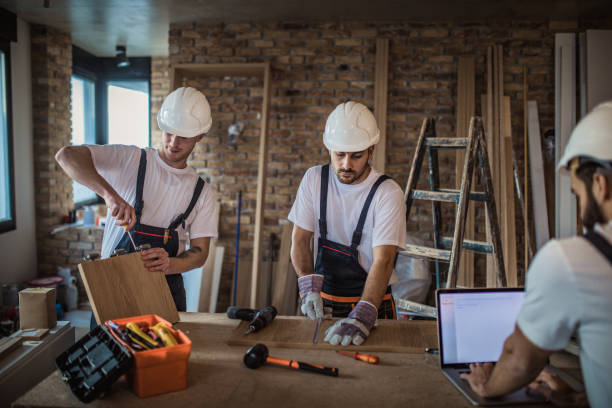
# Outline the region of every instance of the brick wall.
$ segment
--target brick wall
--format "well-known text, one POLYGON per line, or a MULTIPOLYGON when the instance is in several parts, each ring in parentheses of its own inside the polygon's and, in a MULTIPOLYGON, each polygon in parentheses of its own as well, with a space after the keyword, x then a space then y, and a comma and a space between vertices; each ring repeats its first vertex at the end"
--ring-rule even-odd
MULTIPOLYGON (((71 36, 52 28, 40 25, 31 25, 31 31, 33 120, 35 167, 36 231, 38 270, 40 275, 55 274, 59 266, 71 267, 76 276, 76 266, 87 253, 99 251, 102 234, 102 230, 84 229, 68 229, 52 235, 52 230, 62 224, 64 215, 73 208, 72 193, 72 181, 63 171, 54 159, 55 153, 62 147, 71 143, 71 96, 72 48, 71 36)), ((81 296, 85 294, 81 283, 81 296)))
MULTIPOLYGON (((571 21, 535 21, 495 23, 348 23, 208 24, 192 23, 171 25, 169 35, 169 58, 153 60, 154 93, 153 116, 169 86, 167 70, 171 64, 186 63, 270 62, 272 66, 272 88, 264 235, 264 248, 272 235, 279 232, 278 219, 286 217, 303 173, 308 167, 325 162, 327 158, 321 139, 325 119, 334 106, 347 99, 357 100, 373 108, 373 102, 376 37, 390 38, 389 65, 389 90, 386 155, 387 171, 404 189, 421 122, 427 115, 435 118, 439 137, 453 137, 455 132, 456 66, 459 56, 476 56, 476 111, 480 113, 480 95, 486 91, 486 54, 488 45, 501 44, 504 48, 504 88, 511 101, 514 150, 522 173, 523 153, 522 77, 523 65, 528 69, 528 98, 538 102, 542 132, 554 127, 554 33, 597 27, 597 23, 584 24, 571 21)), ((195 151, 189 163, 215 185, 222 202, 220 240, 226 251, 219 304, 224 307, 229 299, 226 293, 231 281, 237 188, 247 192, 242 229, 253 230, 253 194, 256 179, 249 170, 256 169, 257 151, 257 122, 249 121, 248 132, 235 151, 224 144, 228 123, 258 110, 257 101, 245 102, 260 85, 245 78, 230 78, 199 81, 195 78, 184 78, 183 84, 197 87, 209 97, 215 122, 213 129, 195 151)), ((427 241, 431 240, 431 215, 429 205, 416 204, 408 224, 409 232, 427 241)), ((440 156, 443 186, 454 186, 454 154, 440 156)), ((452 230, 453 207, 444 207, 444 231, 452 230)), ((519 267, 522 273, 522 235, 517 237, 519 267)), ((523 229, 516 202, 518 231, 523 229)), ((483 223, 483 211, 477 211, 478 224, 483 223)), ((241 237, 246 243, 250 236, 241 237)))

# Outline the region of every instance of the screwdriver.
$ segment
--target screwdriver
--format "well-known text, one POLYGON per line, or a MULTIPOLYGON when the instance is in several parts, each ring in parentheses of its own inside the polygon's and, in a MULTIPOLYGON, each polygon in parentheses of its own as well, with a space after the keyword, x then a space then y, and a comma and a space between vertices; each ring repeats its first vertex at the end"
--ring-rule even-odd
POLYGON ((137 248, 131 234, 130 233, 127 226, 124 226, 124 229, 126 233, 128 236, 129 237, 134 249, 134 251, 137 251, 137 248))
POLYGON ((337 353, 348 356, 353 357, 357 360, 360 360, 370 364, 378 364, 380 359, 376 356, 369 354, 356 352, 354 353, 339 351, 338 349, 337 353))

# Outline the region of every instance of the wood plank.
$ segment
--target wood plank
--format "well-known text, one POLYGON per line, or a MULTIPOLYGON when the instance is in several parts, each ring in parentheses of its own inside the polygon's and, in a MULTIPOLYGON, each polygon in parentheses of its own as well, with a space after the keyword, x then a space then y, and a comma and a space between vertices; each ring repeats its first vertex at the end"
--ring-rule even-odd
POLYGON ((212 314, 216 312, 216 308, 217 302, 221 276, 224 257, 225 248, 222 246, 218 246, 215 248, 214 265, 211 284, 210 291, 209 310, 212 314))
POLYGON ((527 68, 524 64, 523 69, 523 117, 524 127, 523 132, 524 154, 523 158, 524 160, 524 182, 523 186, 524 190, 524 207, 523 209, 524 215, 524 276, 526 277, 529 265, 530 254, 529 250, 531 246, 531 238, 529 232, 529 196, 528 192, 529 188, 528 171, 529 164, 528 145, 528 128, 527 119, 528 115, 527 104, 527 93, 528 89, 527 80, 527 68))
MULTIPOLYGON (((575 126, 576 122, 576 38, 574 33, 560 33, 555 35, 555 157, 555 163, 559 162, 569 139, 571 132, 575 126)), ((576 200, 571 191, 571 182, 568 176, 555 172, 555 237, 562 238, 575 236, 577 232, 577 211, 576 200)), ((536 238, 536 244, 539 249, 539 242, 536 238)))
POLYGON ((8 354, 19 346, 24 339, 21 337, 8 337, 4 338, 0 338, 0 359, 4 358, 8 354))
MULTIPOLYGON (((240 256, 238 266, 238 272, 236 290, 236 295, 235 299, 232 299, 232 305, 240 307, 250 307, 251 302, 251 280, 252 276, 251 274, 252 270, 250 258, 240 256)), ((232 289, 234 286, 234 280, 232 280, 232 289)))
POLYGON ((509 287, 515 287, 518 285, 517 272, 516 249, 516 235, 515 202, 513 176, 514 175, 512 154, 513 150, 512 142, 511 115, 510 96, 504 96, 504 113, 503 117, 504 125, 503 141, 504 143, 502 153, 503 160, 502 183, 502 195, 501 199, 505 204, 505 210, 501 215, 502 221, 504 226, 502 238, 506 277, 509 287))
POLYGON ((271 299, 272 303, 277 309, 279 315, 294 315, 295 311, 295 287, 297 284, 297 278, 291 267, 290 255, 292 238, 293 224, 286 219, 281 222, 281 229, 280 246, 277 263, 273 272, 273 287, 271 299))
MULTIPOLYGON (((483 101, 482 110, 483 119, 485 124, 485 134, 487 147, 487 151, 491 168, 491 173, 493 173, 493 144, 494 136, 494 103, 493 105, 494 95, 493 68, 493 47, 489 46, 487 50, 487 93, 484 97, 483 101)), ((486 256, 486 287, 495 286, 495 268, 493 256, 486 256)), ((486 234, 487 241, 491 242, 492 238, 490 234, 489 218, 487 210, 485 210, 486 234)))
POLYGON ((271 96, 271 77, 270 64, 265 62, 264 77, 264 89, 261 115, 260 134, 260 141, 258 155, 258 171, 255 218, 254 240, 253 249, 252 272, 250 302, 250 307, 255 309, 257 302, 257 285, 262 257, 262 241, 264 214, 264 196, 266 181, 267 153, 268 114, 271 96))
POLYGON ((441 261, 449 262, 451 255, 451 251, 449 250, 440 249, 417 245, 407 244, 405 250, 398 251, 398 253, 421 259, 431 260, 433 259, 437 259, 441 261))
MULTIPOLYGON (((333 346, 324 341, 326 329, 339 319, 322 320, 317 344, 312 343, 316 322, 304 317, 296 317, 282 316, 276 318, 270 325, 258 332, 245 336, 244 334, 248 327, 248 322, 241 322, 237 328, 233 331, 227 342, 230 345, 250 346, 259 343, 263 343, 270 347, 277 347, 303 349, 338 349, 338 346, 333 346)), ((358 351, 416 353, 423 353, 426 347, 437 347, 437 327, 434 321, 416 321, 378 320, 366 342, 360 346, 349 346, 345 348, 358 351)))
POLYGON ((204 265, 202 267, 202 274, 199 299, 198 304, 198 312, 210 312, 211 294, 212 282, 214 273, 214 269, 216 252, 216 240, 211 239, 209 244, 208 255, 204 265))
POLYGON ((388 81, 388 68, 389 40, 385 38, 378 38, 376 44, 376 58, 375 73, 374 96, 374 114, 380 133, 380 139, 374 150, 374 155, 372 164, 375 169, 383 175, 385 171, 386 153, 386 123, 387 115, 388 81))
MULTIPOLYGON (((456 138, 468 138, 469 124, 471 117, 475 115, 475 57, 460 57, 458 62, 457 77, 457 98, 456 121, 456 138)), ((474 255, 469 252, 463 252, 458 266, 457 277, 457 285, 463 287, 474 287, 474 255)), ((468 207, 467 218, 464 233, 464 240, 474 238, 475 234, 474 222, 475 212, 475 205, 471 202, 468 207)), ((460 188, 461 179, 465 157, 465 150, 456 151, 456 164, 455 168, 456 176, 456 189, 460 188)), ((471 186, 475 185, 474 178, 471 186)))
POLYGON ((162 272, 149 272, 144 265, 139 252, 105 259, 87 262, 79 264, 78 266, 94 315, 98 324, 107 320, 149 314, 155 314, 173 323, 179 321, 179 316, 164 275, 162 272))
POLYGON ((536 244, 538 250, 550 239, 550 235, 548 221, 548 209, 546 197, 546 187, 541 144, 541 136, 539 122, 538 110, 536 101, 528 101, 528 122, 530 167, 531 182, 533 201, 533 217, 535 226, 536 244))

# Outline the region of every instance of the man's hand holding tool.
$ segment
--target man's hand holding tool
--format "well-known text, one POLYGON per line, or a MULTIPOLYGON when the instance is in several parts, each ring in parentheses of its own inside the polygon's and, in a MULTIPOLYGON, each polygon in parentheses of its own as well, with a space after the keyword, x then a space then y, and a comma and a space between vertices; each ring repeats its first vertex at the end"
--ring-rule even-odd
POLYGON ((322 289, 324 276, 317 274, 308 274, 310 275, 303 276, 298 279, 298 284, 301 300, 301 309, 303 314, 314 320, 324 318, 323 302, 320 293, 322 289))
POLYGON ((333 345, 338 345, 347 346, 351 344, 360 345, 366 340, 369 335, 370 331, 374 326, 378 315, 378 310, 372 303, 363 300, 360 300, 347 317, 339 320, 326 330, 326 334, 325 341, 333 345))

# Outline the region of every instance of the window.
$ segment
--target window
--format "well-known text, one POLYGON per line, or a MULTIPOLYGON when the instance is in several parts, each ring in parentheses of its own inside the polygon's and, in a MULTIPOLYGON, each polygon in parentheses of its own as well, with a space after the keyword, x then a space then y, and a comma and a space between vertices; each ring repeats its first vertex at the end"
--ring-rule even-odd
MULTIPOLYGON (((150 86, 150 58, 130 58, 130 65, 126 67, 117 67, 117 59, 97 57, 73 45, 73 74, 71 79, 72 89, 72 144, 121 144, 145 147, 150 146, 150 104, 149 100, 150 86)), ((74 181, 73 193, 75 208, 102 201, 94 192, 74 181)))
POLYGON ((14 183, 13 168, 13 154, 11 116, 10 81, 10 59, 9 55, 10 47, 8 42, 0 42, 0 232, 16 229, 15 214, 14 183))
POLYGON ((141 147, 147 147, 150 145, 149 128, 149 85, 148 81, 108 81, 107 86, 108 104, 107 108, 108 116, 108 144, 116 144, 135 145, 141 147))

